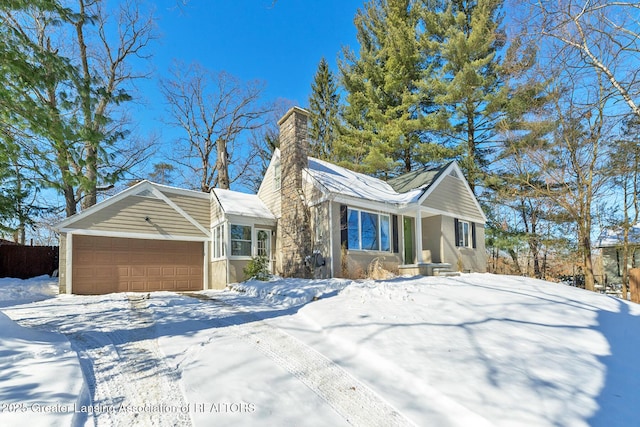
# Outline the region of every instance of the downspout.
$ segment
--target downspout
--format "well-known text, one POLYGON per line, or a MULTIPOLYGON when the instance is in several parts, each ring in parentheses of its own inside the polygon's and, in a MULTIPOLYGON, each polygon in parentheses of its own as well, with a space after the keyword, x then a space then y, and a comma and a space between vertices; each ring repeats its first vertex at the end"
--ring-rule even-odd
POLYGON ((225 267, 226 273, 226 285, 229 285, 230 281, 230 263, 229 252, 228 237, 230 234, 229 226, 229 222, 225 215, 223 239, 225 259, 226 269, 225 267))
POLYGON ((203 257, 204 255, 203 282, 203 286, 204 290, 210 290, 209 284, 210 286, 209 275, 210 253, 210 248, 211 240, 207 241, 204 241, 204 251, 203 257))
POLYGON ((72 258, 73 250, 72 252, 73 240, 73 234, 68 231, 66 238, 66 253, 65 270, 66 278, 65 276, 66 290, 66 294, 72 294, 72 273, 73 275, 72 266, 72 258))

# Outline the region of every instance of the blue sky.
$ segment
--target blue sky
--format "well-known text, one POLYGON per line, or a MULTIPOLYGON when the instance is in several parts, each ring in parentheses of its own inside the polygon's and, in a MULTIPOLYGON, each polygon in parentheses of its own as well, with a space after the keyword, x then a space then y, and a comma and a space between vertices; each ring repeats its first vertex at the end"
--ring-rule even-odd
POLYGON ((264 100, 287 99, 302 107, 307 105, 311 84, 319 61, 324 55, 333 70, 337 71, 336 60, 343 46, 357 47, 353 19, 358 8, 363 6, 364 0, 242 0, 190 0, 183 6, 180 0, 162 0, 156 3, 157 26, 160 37, 151 48, 154 56, 151 61, 154 73, 152 78, 137 85, 147 104, 132 117, 142 131, 159 133, 165 144, 175 140, 175 132, 162 123, 161 118, 165 111, 164 100, 159 90, 158 79, 166 74, 173 61, 178 60, 186 64, 195 61, 212 71, 225 71, 245 81, 260 80, 266 84, 264 100))

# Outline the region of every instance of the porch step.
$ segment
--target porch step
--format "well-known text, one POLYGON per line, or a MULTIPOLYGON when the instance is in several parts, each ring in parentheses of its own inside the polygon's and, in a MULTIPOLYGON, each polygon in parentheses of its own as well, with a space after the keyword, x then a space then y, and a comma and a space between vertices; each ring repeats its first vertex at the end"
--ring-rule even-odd
POLYGON ((461 273, 456 271, 447 270, 441 269, 434 269, 433 274, 434 276, 445 277, 456 277, 461 275, 461 273))
POLYGON ((420 264, 401 265, 399 268, 400 274, 414 275, 433 276, 459 276, 460 273, 451 270, 451 264, 447 263, 418 263, 420 264))

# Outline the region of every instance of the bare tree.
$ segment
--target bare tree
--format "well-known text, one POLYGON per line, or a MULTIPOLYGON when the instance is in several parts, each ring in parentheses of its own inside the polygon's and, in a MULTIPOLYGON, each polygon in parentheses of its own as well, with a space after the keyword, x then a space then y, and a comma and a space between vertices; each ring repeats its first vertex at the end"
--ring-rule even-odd
POLYGON ((178 163, 186 167, 199 178, 199 189, 204 192, 209 192, 214 187, 229 189, 232 182, 242 176, 254 154, 235 152, 240 138, 245 132, 261 128, 271 107, 260 102, 264 86, 259 81, 244 82, 225 72, 216 73, 208 70, 195 62, 187 66, 176 62, 170 71, 171 78, 161 81, 161 89, 167 101, 171 118, 169 123, 182 129, 184 135, 179 141, 185 153, 184 159, 173 159, 178 163), (229 174, 232 169, 236 172, 233 177, 229 174))
POLYGON ((535 1, 541 18, 541 34, 560 42, 562 49, 572 50, 577 53, 580 63, 587 65, 600 74, 618 94, 636 117, 640 118, 639 94, 640 84, 638 62, 640 58, 640 3, 635 1, 587 0, 563 0, 551 2, 535 1))
POLYGON ((67 216, 76 214, 79 202, 84 209, 95 204, 99 190, 110 188, 122 174, 145 156, 146 145, 132 140, 126 128, 128 123, 122 104, 131 99, 131 84, 136 79, 148 76, 143 72, 134 72, 130 61, 137 59, 147 59, 146 48, 153 38, 153 14, 144 11, 139 0, 124 0, 108 11, 103 0, 75 0, 62 6, 48 9, 26 6, 18 9, 0 8, 0 17, 16 36, 16 50, 27 53, 16 78, 6 79, 14 104, 9 107, 16 126, 30 133, 24 152, 44 184, 57 189, 64 195, 67 216), (34 67, 30 72, 26 65, 34 67))

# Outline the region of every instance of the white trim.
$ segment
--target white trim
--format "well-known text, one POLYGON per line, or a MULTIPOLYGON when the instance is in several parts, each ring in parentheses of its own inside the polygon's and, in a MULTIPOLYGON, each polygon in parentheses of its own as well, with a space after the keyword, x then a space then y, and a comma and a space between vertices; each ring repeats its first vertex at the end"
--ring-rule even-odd
POLYGON ((225 257, 224 257, 226 264, 226 285, 230 284, 230 252, 229 254, 230 248, 230 227, 231 223, 227 220, 225 222, 225 226, 223 230, 223 245, 225 245, 225 257))
MULTIPOLYGON (((229 224, 229 248, 230 252, 227 255, 229 259, 238 260, 250 260, 254 254, 254 249, 255 245, 254 238, 254 232, 255 228, 253 224, 249 224, 233 222, 229 224), (231 227, 235 225, 245 227, 250 227, 250 255, 233 255, 231 251, 233 250, 231 243, 232 243, 231 234, 231 227)), ((246 242, 246 240, 240 240, 238 241, 246 242)))
POLYGON ((117 202, 142 189, 151 189, 151 184, 147 181, 143 181, 135 185, 84 210, 67 218, 56 224, 56 228, 60 231, 64 229, 68 229, 68 225, 72 224, 80 220, 117 202))
POLYGON ((209 258, 210 250, 209 252, 210 241, 204 241, 203 244, 204 248, 203 261, 203 290, 209 290, 209 265, 210 261, 209 258))
POLYGON ((198 229, 203 232, 206 236, 210 237, 210 231, 208 230, 170 199, 159 190, 156 188, 152 188, 151 192, 166 203, 178 213, 198 229))
POLYGON ((358 212, 358 222, 359 244, 359 248, 353 248, 349 247, 349 251, 368 252, 373 252, 383 254, 393 253, 393 230, 392 219, 394 214, 392 214, 385 212, 375 212, 347 206, 347 225, 349 221, 350 212, 358 212), (362 249, 362 212, 373 215, 376 215, 377 219, 376 231, 378 236, 378 249, 362 249), (389 233, 388 237, 389 241, 389 249, 387 250, 380 249, 382 242, 382 223, 381 219, 383 215, 388 218, 389 229, 389 233))
MULTIPOLYGON (((467 216, 463 216, 451 212, 435 209, 428 207, 420 206, 419 208, 421 213, 424 213, 434 215, 439 215, 452 218, 457 218, 459 219, 484 225, 484 223, 476 217, 477 218, 467 216)), ((404 212, 403 215, 414 216, 409 212, 404 212)))
POLYGON ((86 209, 79 213, 67 218, 56 224, 55 228, 60 232, 72 230, 80 230, 69 226, 130 196, 134 196, 141 191, 148 190, 158 198, 166 203, 188 221, 194 225, 198 230, 203 232, 205 236, 209 236, 207 229, 200 224, 160 191, 159 187, 170 193, 210 200, 210 196, 205 193, 165 186, 152 183, 148 181, 143 181, 135 185, 86 209))
POLYGON ((252 253, 254 253, 254 256, 258 256, 257 252, 258 250, 258 232, 262 231, 266 232, 267 236, 267 254, 269 274, 273 272, 272 267, 272 258, 273 254, 272 247, 272 231, 274 231, 270 229, 254 227, 253 232, 253 237, 255 244, 252 241, 252 253))
MULTIPOLYGON (((415 241, 416 252, 415 256, 416 258, 416 262, 419 264, 424 262, 423 257, 422 234, 422 223, 421 208, 419 205, 416 211, 415 224, 415 231, 416 243, 415 241)), ((445 239, 442 237, 440 237, 440 243, 445 239)))
POLYGON ((66 276, 65 278, 66 290, 66 294, 72 294, 72 288, 73 266, 72 260, 73 254, 73 233, 66 233, 66 240, 65 238, 66 250, 65 272, 66 276))
POLYGON ((372 201, 337 194, 333 201, 356 208, 376 212, 390 214, 399 214, 402 207, 407 206, 405 205, 399 206, 395 204, 372 201))
POLYGON ((232 214, 226 214, 226 218, 234 224, 243 225, 249 225, 254 226, 256 225, 269 226, 273 227, 277 225, 277 221, 275 218, 273 219, 262 218, 253 216, 248 216, 232 214))
POLYGON ((161 235, 155 234, 134 233, 126 232, 95 230, 94 230, 63 228, 58 231, 62 233, 81 235, 95 236, 138 239, 155 240, 191 241, 209 241, 210 237, 188 236, 161 235))
MULTIPOLYGON (((470 187, 468 182, 465 178, 457 162, 453 161, 445 170, 441 172, 439 176, 420 197, 417 202, 421 206, 427 198, 450 173, 453 169, 458 175, 458 179, 462 182, 466 189, 468 194, 472 199, 477 209, 481 216, 483 224, 488 221, 478 201, 470 187)), ((456 212, 447 212, 446 216, 457 216, 456 212)), ((476 219, 475 222, 479 222, 476 219)))

